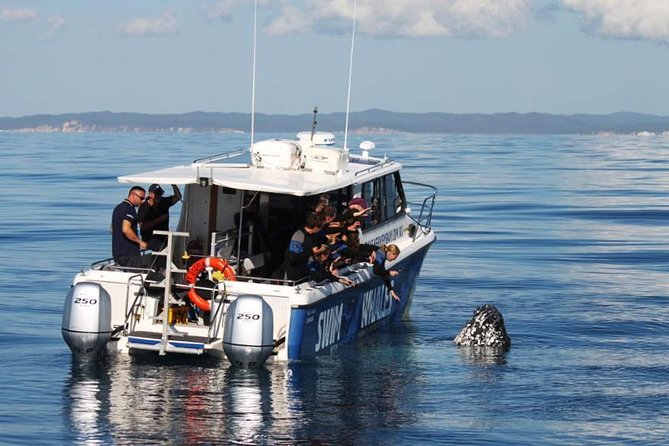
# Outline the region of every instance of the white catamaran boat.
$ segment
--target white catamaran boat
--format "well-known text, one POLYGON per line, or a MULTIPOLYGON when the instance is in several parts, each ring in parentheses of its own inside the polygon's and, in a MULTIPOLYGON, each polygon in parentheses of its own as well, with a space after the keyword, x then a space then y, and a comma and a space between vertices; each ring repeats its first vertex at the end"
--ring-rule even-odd
POLYGON ((118 177, 120 182, 135 184, 150 183, 175 184, 185 186, 180 220, 176 231, 165 232, 168 241, 166 249, 153 255, 166 256, 165 269, 134 269, 115 265, 112 259, 97 262, 76 275, 64 307, 62 332, 75 357, 95 357, 103 351, 129 352, 147 350, 166 353, 226 355, 233 364, 248 366, 263 364, 267 358, 284 361, 331 353, 334 348, 408 315, 422 263, 431 244, 436 240, 430 222, 437 189, 431 186, 401 180, 399 162, 369 156, 374 143, 363 141, 360 155, 334 147, 334 134, 312 131, 299 133, 296 140, 276 139, 257 142, 250 149, 220 154, 188 164, 150 172, 118 177), (385 266, 402 272, 393 278, 393 287, 402 300, 392 299, 381 277, 374 275, 371 263, 361 262, 345 266, 337 272, 356 284, 350 287, 338 282, 312 283, 307 277, 294 281, 272 279, 271 274, 280 265, 294 230, 303 226, 305 216, 322 194, 329 194, 330 204, 341 210, 353 197, 362 197, 372 209, 359 230, 360 242, 374 245, 397 244, 402 254, 385 266), (196 315, 191 300, 200 308, 196 315))

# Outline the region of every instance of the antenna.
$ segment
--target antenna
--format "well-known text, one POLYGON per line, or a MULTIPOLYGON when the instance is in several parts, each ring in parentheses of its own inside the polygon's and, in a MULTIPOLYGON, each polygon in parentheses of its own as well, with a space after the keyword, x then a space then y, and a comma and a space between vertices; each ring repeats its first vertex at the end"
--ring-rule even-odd
POLYGON ((251 151, 254 143, 255 121, 255 100, 256 78, 256 61, 257 39, 257 10, 258 0, 254 0, 253 17, 253 50, 252 73, 252 91, 251 118, 251 151))
POLYGON ((313 143, 313 140, 317 123, 317 119, 318 107, 316 106, 314 106, 313 113, 313 119, 311 135, 311 140, 313 143))
POLYGON ((354 0, 353 20, 350 51, 349 70, 349 74, 348 87, 346 107, 345 122, 344 139, 344 144, 343 146, 344 150, 348 150, 347 144, 348 138, 349 115, 350 107, 350 101, 352 78, 352 74, 353 58, 355 38, 356 21, 357 5, 357 0, 354 0))

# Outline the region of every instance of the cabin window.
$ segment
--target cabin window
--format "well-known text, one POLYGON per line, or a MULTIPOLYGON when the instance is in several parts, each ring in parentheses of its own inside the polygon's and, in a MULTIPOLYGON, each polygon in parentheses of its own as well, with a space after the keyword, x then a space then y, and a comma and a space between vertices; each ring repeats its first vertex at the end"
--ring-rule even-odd
POLYGON ((384 214, 385 220, 390 219, 403 209, 402 200, 397 185, 396 179, 394 174, 383 176, 384 186, 384 214))
POLYGON ((329 205, 335 207, 338 213, 343 209, 348 201, 349 192, 348 194, 348 188, 344 188, 340 189, 334 190, 328 192, 329 200, 329 205))
POLYGON ((363 184, 362 189, 362 196, 368 203, 371 208, 371 212, 370 217, 363 222, 363 227, 371 227, 388 220, 400 213, 404 207, 401 189, 399 186, 399 173, 386 175, 363 184))

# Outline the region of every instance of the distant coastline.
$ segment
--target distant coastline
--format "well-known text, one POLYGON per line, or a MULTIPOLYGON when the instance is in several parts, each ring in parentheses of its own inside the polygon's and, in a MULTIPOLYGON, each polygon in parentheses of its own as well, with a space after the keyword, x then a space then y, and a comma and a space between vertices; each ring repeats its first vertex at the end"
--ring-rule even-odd
MULTIPOLYGON (((401 113, 375 109, 350 114, 350 127, 352 133, 370 134, 417 133, 542 134, 669 134, 669 117, 626 112, 607 114, 582 114, 564 115, 537 113, 457 114, 449 113, 401 113)), ((250 115, 246 113, 193 112, 180 114, 117 113, 107 111, 50 115, 36 115, 13 118, 0 116, 0 132, 5 131, 30 133, 135 132, 193 133, 198 132, 225 133, 247 133, 250 128, 250 115)), ((261 132, 293 132, 300 129, 311 129, 312 114, 292 115, 256 114, 256 131, 261 132)), ((344 112, 318 115, 318 128, 330 131, 344 131, 344 112)))

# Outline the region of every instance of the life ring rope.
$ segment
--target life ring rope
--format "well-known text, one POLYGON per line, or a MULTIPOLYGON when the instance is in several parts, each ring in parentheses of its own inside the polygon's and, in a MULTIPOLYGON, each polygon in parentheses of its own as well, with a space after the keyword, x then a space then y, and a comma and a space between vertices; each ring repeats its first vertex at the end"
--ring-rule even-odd
POLYGON ((195 284, 200 274, 208 268, 215 269, 221 272, 225 280, 234 281, 236 280, 235 272, 226 259, 215 257, 206 257, 200 259, 190 267, 185 276, 186 283, 191 286, 187 294, 192 303, 202 310, 208 312, 210 311, 211 307, 209 301, 199 296, 195 288, 195 284))

